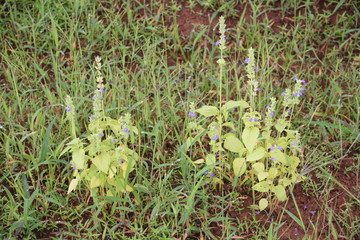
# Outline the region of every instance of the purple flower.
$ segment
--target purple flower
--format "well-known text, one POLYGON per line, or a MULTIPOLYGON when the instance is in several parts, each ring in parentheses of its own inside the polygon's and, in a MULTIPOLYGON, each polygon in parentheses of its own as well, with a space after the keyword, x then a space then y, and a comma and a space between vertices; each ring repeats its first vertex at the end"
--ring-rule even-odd
POLYGON ((204 175, 210 174, 209 173, 209 171, 207 169, 204 173, 204 175))
POLYGON ((67 164, 71 165, 74 163, 70 162, 67 164))
POLYGON ((76 170, 76 167, 72 167, 72 170, 76 170))
POLYGON ((104 89, 102 88, 101 88, 98 90, 102 93, 104 93, 104 89))
POLYGON ((261 88, 257 88, 256 91, 260 92, 261 90, 262 92, 261 88))
POLYGON ((301 92, 304 92, 305 90, 305 88, 301 88, 301 92))
POLYGON ((270 109, 271 108, 268 104, 268 106, 266 106, 266 109, 270 109))
POLYGON ((95 115, 91 114, 90 117, 90 119, 94 119, 95 117, 95 115))
POLYGON ((281 96, 285 96, 285 92, 283 92, 282 91, 281 96))
POLYGON ((66 106, 66 112, 70 112, 71 110, 72 109, 68 106, 67 108, 66 106))
POLYGON ((271 150, 269 151, 272 151, 276 148, 273 146, 272 145, 269 149, 271 150))
POLYGON ((302 84, 306 84, 307 83, 303 78, 301 81, 302 84))
POLYGON ((253 122, 253 118, 250 118, 249 121, 252 122, 253 122))
POLYGON ((256 214, 258 215, 263 211, 256 211, 256 214))
POLYGON ((95 100, 95 94, 94 97, 93 95, 91 99, 94 100, 95 100))
POLYGON ((296 93, 292 96, 297 97, 301 95, 298 93, 296 93))
POLYGON ((124 132, 127 132, 128 134, 129 130, 129 129, 125 127, 124 130, 124 132))
POLYGON ((219 139, 219 135, 214 135, 216 136, 212 137, 212 141, 213 139, 214 141, 218 139, 219 139))
POLYGON ((294 77, 293 79, 294 81, 298 80, 298 77, 294 77))
POLYGON ((120 163, 124 163, 125 161, 126 160, 122 158, 120 161, 122 162, 120 163))
POLYGON ((216 41, 215 44, 217 46, 221 43, 218 41, 216 41))
POLYGON ((309 213, 313 215, 314 213, 315 215, 316 211, 309 211, 309 213))
POLYGON ((99 133, 98 136, 103 137, 105 135, 103 133, 99 133))
POLYGON ((275 157, 271 157, 271 160, 275 160, 275 157))
POLYGON ((270 115, 273 116, 274 116, 274 111, 270 111, 270 115))
POLYGON ((280 146, 276 147, 280 150, 282 150, 284 149, 280 146))
POLYGON ((254 70, 257 71, 260 69, 258 67, 254 67, 254 70))
POLYGON ((294 141, 290 144, 293 146, 296 146, 296 141, 294 141))
POLYGON ((286 98, 286 102, 290 101, 289 100, 289 98, 286 98))
POLYGON ((212 173, 211 172, 210 177, 215 177, 215 175, 216 174, 212 173))
POLYGON ((194 117, 195 118, 197 116, 196 113, 190 112, 189 111, 187 115, 190 117, 194 117))
POLYGON ((249 62, 249 58, 246 58, 244 61, 244 63, 248 64, 249 62))
POLYGON ((112 140, 114 144, 115 143, 118 141, 115 139, 112 140))
POLYGON ((305 206, 302 208, 306 211, 308 208, 309 207, 305 206))
POLYGON ((260 121, 256 118, 254 118, 254 122, 257 122, 260 121))

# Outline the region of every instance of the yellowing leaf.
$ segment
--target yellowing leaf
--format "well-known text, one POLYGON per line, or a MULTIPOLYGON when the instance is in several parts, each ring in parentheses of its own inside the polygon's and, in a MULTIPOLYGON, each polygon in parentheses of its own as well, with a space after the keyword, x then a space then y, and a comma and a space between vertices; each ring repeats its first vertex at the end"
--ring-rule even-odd
POLYGON ((237 178, 238 177, 242 176, 245 172, 247 168, 246 163, 244 158, 235 158, 233 162, 233 166, 234 174, 237 178))
POLYGON ((263 198, 259 201, 259 207, 260 211, 261 211, 267 208, 268 204, 268 203, 267 199, 263 198))
POLYGON ((263 182, 260 182, 254 185, 253 188, 255 191, 262 192, 268 192, 270 189, 269 183, 265 181, 261 181, 263 182))
POLYGON ((248 150, 251 153, 256 145, 258 136, 259 134, 259 129, 255 127, 246 127, 243 132, 242 135, 242 140, 245 146, 248 150))
POLYGON ((197 164, 201 164, 205 162, 204 159, 199 159, 197 160, 196 160, 192 163, 197 164))
POLYGON ((272 192, 274 192, 277 198, 281 201, 283 201, 287 199, 286 192, 284 186, 280 185, 276 186, 272 189, 272 192))
POLYGON ((69 185, 68 194, 74 190, 78 184, 78 179, 75 179, 71 180, 71 181, 69 185))
POLYGON ((224 143, 224 147, 230 151, 233 152, 240 153, 244 148, 244 147, 241 141, 234 135, 230 135, 225 139, 224 143))
POLYGON ((126 185, 126 191, 131 192, 133 191, 133 189, 130 185, 126 185))
POLYGON ((219 112, 218 108, 217 108, 213 106, 205 106, 201 107, 202 108, 196 110, 196 112, 200 113, 200 114, 205 116, 206 117, 214 116, 219 114, 219 112))
POLYGON ((257 148, 252 152, 249 153, 247 157, 247 161, 251 161, 250 162, 258 160, 264 157, 266 152, 264 148, 263 147, 259 147, 257 148))

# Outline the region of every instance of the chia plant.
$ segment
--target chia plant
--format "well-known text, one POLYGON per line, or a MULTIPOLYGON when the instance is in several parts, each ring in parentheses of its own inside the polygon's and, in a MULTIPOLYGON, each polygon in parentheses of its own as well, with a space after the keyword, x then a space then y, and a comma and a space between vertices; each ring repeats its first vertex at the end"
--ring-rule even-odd
POLYGON ((250 98, 250 104, 241 99, 236 101, 230 100, 222 105, 222 82, 223 68, 227 65, 222 55, 225 48, 225 27, 224 18, 220 17, 220 40, 215 43, 219 48, 222 57, 218 60, 219 68, 219 87, 218 91, 219 99, 217 106, 205 106, 195 109, 195 103, 191 103, 188 115, 191 119, 189 126, 193 134, 188 138, 186 143, 189 148, 194 141, 202 144, 199 136, 206 134, 209 140, 210 150, 206 155, 204 161, 194 161, 198 163, 204 162, 209 170, 204 173, 213 173, 211 180, 215 185, 224 185, 224 177, 230 176, 230 180, 237 178, 244 178, 243 184, 247 179, 251 179, 253 199, 256 199, 255 192, 262 196, 257 206, 261 211, 268 207, 273 200, 283 201, 287 199, 287 189, 303 179, 298 170, 301 164, 299 156, 301 157, 300 138, 299 132, 291 129, 291 118, 294 108, 300 101, 305 89, 303 85, 306 84, 305 80, 294 77, 295 84, 293 89, 285 89, 279 101, 274 97, 269 98, 269 105, 262 109, 255 110, 256 97, 261 90, 259 82, 256 77, 257 66, 255 62, 254 51, 251 47, 248 51, 248 56, 245 60, 247 76, 247 88, 250 98), (231 121, 229 116, 234 108, 240 108, 240 114, 243 124, 240 128, 235 121, 231 121), (282 106, 282 113, 276 109, 279 102, 282 106), (198 117, 196 113, 200 114, 202 118, 198 117))
POLYGON ((67 152, 71 152, 73 160, 69 163, 72 167, 73 173, 73 178, 69 185, 68 194, 74 190, 80 182, 84 182, 93 196, 96 194, 101 195, 116 196, 124 192, 134 191, 129 181, 129 173, 135 170, 135 165, 139 155, 133 150, 128 147, 129 137, 133 134, 138 134, 137 128, 131 124, 131 115, 127 113, 117 119, 113 119, 106 115, 104 110, 105 86, 101 72, 101 61, 100 57, 96 57, 95 62, 97 88, 92 98, 93 102, 93 113, 89 116, 88 135, 83 138, 77 137, 75 129, 76 125, 76 110, 70 96, 66 96, 66 109, 67 117, 71 125, 71 136, 72 140, 68 143, 61 155, 67 152))

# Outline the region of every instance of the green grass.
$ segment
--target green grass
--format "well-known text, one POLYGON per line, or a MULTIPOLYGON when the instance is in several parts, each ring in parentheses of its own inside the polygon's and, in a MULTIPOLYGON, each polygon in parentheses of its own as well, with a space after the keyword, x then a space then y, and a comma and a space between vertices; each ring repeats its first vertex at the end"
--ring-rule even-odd
MULTIPOLYGON (((278 239, 284 226, 279 220, 263 226, 253 211, 243 219, 232 217, 231 212, 243 213, 247 210, 242 206, 243 196, 235 186, 223 195, 210 185, 202 174, 206 169, 193 163, 205 151, 206 146, 187 153, 183 145, 189 135, 187 112, 190 102, 196 102, 197 106, 218 104, 218 66, 216 62, 220 54, 214 45, 217 40, 218 27, 215 31, 208 26, 199 27, 188 36, 181 36, 177 24, 169 24, 179 12, 176 4, 165 5, 156 0, 144 5, 141 1, 121 1, 115 5, 112 1, 73 1, 36 1, 6 2, 0 8, 0 69, 0 184, 0 239, 35 239, 40 236, 49 239, 198 239, 228 239, 232 237, 249 235, 251 239, 278 239), (92 107, 91 96, 95 86, 94 57, 100 55, 104 61, 102 71, 107 84, 106 97, 107 114, 114 118, 130 111, 140 133, 132 146, 141 155, 133 182, 137 190, 120 197, 91 198, 85 186, 67 195, 67 191, 72 172, 68 163, 71 155, 59 156, 70 139, 70 127, 65 115, 64 99, 66 95, 72 96, 77 112, 78 134, 85 133, 92 107), (213 233, 219 227, 221 232, 213 233)), ((235 27, 227 29, 226 67, 223 88, 223 100, 249 100, 245 83, 245 60, 248 47, 253 47, 260 70, 258 74, 262 91, 256 103, 258 109, 265 109, 271 96, 280 96, 282 91, 291 85, 294 75, 307 80, 306 94, 293 118, 293 124, 301 132, 305 155, 304 164, 321 180, 315 181, 312 174, 302 185, 305 191, 323 200, 318 204, 322 215, 304 227, 298 211, 292 211, 291 219, 299 223, 298 229, 304 233, 304 239, 355 239, 360 233, 358 216, 352 214, 352 209, 359 208, 359 193, 352 192, 331 175, 330 169, 339 167, 339 161, 347 156, 353 163, 353 172, 357 173, 355 181, 359 181, 359 156, 355 154, 359 144, 359 59, 358 54, 359 30, 359 11, 351 1, 327 1, 335 7, 332 11, 315 12, 309 1, 285 1, 277 8, 271 1, 251 2, 246 6, 253 12, 248 23, 244 15, 239 15, 235 27), (326 203, 331 200, 329 189, 339 185, 346 193, 348 201, 342 211, 335 211, 326 203), (291 18, 287 25, 276 27, 270 19, 257 17, 275 10, 291 18), (353 14, 339 13, 336 23, 329 20, 335 9, 352 8, 353 14), (321 229, 325 221, 327 228, 321 229)), ((222 13, 228 18, 235 15, 232 5, 244 1, 232 1, 222 5, 220 1, 209 1, 213 23, 222 13)), ((200 7, 207 1, 192 1, 200 7)))

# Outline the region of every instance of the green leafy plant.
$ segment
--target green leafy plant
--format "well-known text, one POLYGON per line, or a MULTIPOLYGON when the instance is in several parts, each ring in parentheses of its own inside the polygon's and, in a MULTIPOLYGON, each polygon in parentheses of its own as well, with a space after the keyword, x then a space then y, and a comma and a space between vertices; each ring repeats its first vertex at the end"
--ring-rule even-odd
POLYGON ((302 85, 307 83, 302 79, 294 78, 295 84, 293 89, 286 89, 282 94, 282 113, 276 113, 277 99, 270 98, 270 105, 260 111, 255 111, 256 96, 261 91, 256 75, 257 68, 255 62, 254 51, 251 47, 248 52, 248 56, 245 60, 248 81, 247 82, 250 104, 243 100, 234 101, 230 100, 222 105, 222 81, 223 69, 226 63, 222 53, 225 49, 225 27, 224 18, 220 17, 220 40, 215 44, 219 46, 221 56, 218 61, 219 67, 219 106, 205 106, 195 109, 195 104, 191 102, 188 116, 195 120, 190 122, 189 127, 194 133, 187 139, 187 146, 200 140, 200 136, 206 133, 209 139, 210 148, 203 161, 196 160, 196 163, 204 163, 212 169, 204 173, 211 174, 214 184, 224 184, 223 178, 229 176, 237 178, 242 177, 246 180, 251 179, 254 200, 256 192, 265 193, 265 197, 261 198, 258 204, 260 210, 266 209, 274 197, 280 201, 287 200, 286 189, 303 179, 298 170, 300 163, 300 137, 298 132, 291 129, 291 117, 294 107, 299 103, 299 99, 305 90, 302 85), (237 126, 235 121, 229 116, 234 108, 240 108, 240 114, 243 125, 237 126), (196 122, 196 112, 206 118, 196 122), (205 122, 209 124, 205 127, 198 122, 205 122))
POLYGON ((89 134, 84 138, 80 138, 76 136, 76 123, 75 108, 70 96, 66 96, 66 106, 67 117, 71 124, 72 141, 67 144, 68 145, 61 154, 68 152, 72 152, 72 159, 71 163, 74 177, 70 183, 68 193, 74 190, 81 181, 85 182, 87 186, 92 192, 93 195, 97 194, 111 196, 115 196, 123 192, 134 190, 129 182, 129 175, 135 168, 136 161, 138 160, 138 154, 133 150, 128 147, 129 138, 134 134, 138 134, 137 128, 131 124, 131 116, 127 113, 118 119, 113 119, 105 115, 104 106, 105 87, 101 71, 101 61, 100 57, 95 57, 96 64, 95 68, 97 72, 97 87, 92 98, 93 102, 93 113, 90 117, 90 122, 88 126, 89 134))

